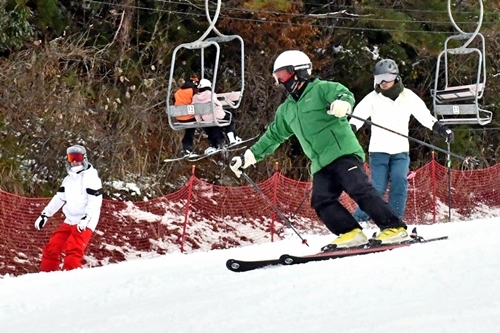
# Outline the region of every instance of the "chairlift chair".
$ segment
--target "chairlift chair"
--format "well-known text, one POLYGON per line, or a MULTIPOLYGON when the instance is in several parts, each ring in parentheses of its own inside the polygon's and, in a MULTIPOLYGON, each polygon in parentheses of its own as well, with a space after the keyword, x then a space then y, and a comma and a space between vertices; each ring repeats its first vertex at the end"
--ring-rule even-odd
POLYGON ((479 21, 476 30, 472 33, 465 33, 458 27, 453 19, 451 11, 451 0, 448 0, 448 14, 453 25, 459 34, 448 37, 444 43, 444 49, 439 53, 435 76, 434 88, 431 92, 433 99, 433 108, 435 116, 443 123, 451 125, 460 124, 476 124, 485 125, 491 122, 492 118, 492 112, 482 108, 479 101, 483 96, 486 85, 485 37, 479 31, 482 22, 483 12, 483 7, 482 0, 479 0, 480 6, 480 10, 479 21), (454 86, 450 84, 448 66, 450 57, 464 59, 459 56, 470 56, 474 54, 477 55, 477 71, 475 74, 475 80, 470 84, 460 85, 454 86), (453 48, 449 47, 449 43, 454 40, 459 41, 466 41, 459 47, 453 48), (442 61, 444 65, 444 79, 440 79, 441 75, 441 65, 442 61), (470 44, 475 41, 479 43, 479 47, 469 47, 470 44))
POLYGON ((193 42, 180 44, 174 49, 172 57, 167 96, 167 112, 170 127, 174 130, 193 128, 219 126, 227 126, 231 123, 232 115, 229 110, 238 108, 242 102, 244 87, 244 40, 238 35, 224 35, 215 28, 215 23, 217 20, 220 12, 221 0, 217 0, 217 6, 213 20, 210 16, 208 4, 208 0, 205 3, 206 16, 210 25, 203 35, 197 40, 193 42), (171 105, 172 97, 172 82, 174 82, 174 73, 176 66, 177 53, 183 49, 200 51, 201 79, 203 79, 206 73, 212 73, 212 87, 211 102, 206 103, 183 105, 179 106, 171 105), (232 42, 233 41, 238 41, 240 46, 240 67, 241 69, 239 90, 223 93, 214 93, 218 76, 218 72, 220 55, 220 43, 232 42), (213 121, 196 121, 194 118, 192 122, 179 122, 176 118, 180 116, 191 115, 205 115, 211 113, 213 121), (223 106, 224 110, 229 116, 229 120, 222 120, 215 117, 214 103, 215 99, 219 100, 223 106), (215 58, 213 68, 205 68, 205 48, 215 48, 215 58), (212 30, 217 36, 206 38, 212 30))

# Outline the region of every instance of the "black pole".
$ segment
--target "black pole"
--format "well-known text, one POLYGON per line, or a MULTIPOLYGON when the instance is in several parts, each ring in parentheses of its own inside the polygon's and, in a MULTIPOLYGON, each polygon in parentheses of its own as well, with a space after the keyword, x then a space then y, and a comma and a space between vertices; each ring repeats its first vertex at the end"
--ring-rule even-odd
POLYGON ((293 221, 295 217, 301 208, 305 201, 308 197, 309 195, 312 191, 312 186, 305 195, 303 199, 302 200, 299 205, 290 217, 289 220, 292 221, 293 221))
POLYGON ((466 162, 467 163, 471 162, 477 165, 479 163, 468 156, 464 157, 457 154, 451 153, 449 149, 447 151, 431 144, 425 142, 409 136, 403 134, 392 130, 385 127, 372 122, 372 121, 350 114, 349 116, 355 119, 360 120, 366 123, 366 124, 378 127, 403 137, 407 138, 407 139, 428 147, 434 150, 447 154, 448 158, 451 156, 466 162))
POLYGON ((447 165, 447 169, 448 187, 448 197, 449 215, 449 220, 451 223, 451 168, 450 149, 450 142, 447 142, 447 147, 448 151, 446 165, 447 165))
POLYGON ((306 239, 303 238, 293 226, 289 220, 284 215, 270 200, 262 191, 252 179, 243 171, 242 170, 242 174, 246 180, 250 183, 261 196, 264 197, 267 202, 273 209, 277 214, 295 233, 302 241, 302 244, 309 246, 306 239))

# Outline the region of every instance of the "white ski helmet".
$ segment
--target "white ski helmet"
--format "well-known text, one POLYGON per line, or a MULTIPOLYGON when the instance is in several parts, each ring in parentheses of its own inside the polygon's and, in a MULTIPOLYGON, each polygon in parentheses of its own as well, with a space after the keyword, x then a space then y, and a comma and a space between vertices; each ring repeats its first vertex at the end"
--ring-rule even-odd
MULTIPOLYGON (((296 50, 288 50, 280 54, 276 59, 274 63, 273 70, 273 75, 279 71, 286 69, 290 72, 296 72, 300 79, 307 80, 312 71, 312 63, 310 59, 304 52, 296 50)), ((279 83, 277 77, 275 76, 277 83, 279 83)))
POLYGON ((206 88, 207 87, 211 88, 212 86, 212 82, 207 79, 203 79, 199 81, 198 89, 206 88))

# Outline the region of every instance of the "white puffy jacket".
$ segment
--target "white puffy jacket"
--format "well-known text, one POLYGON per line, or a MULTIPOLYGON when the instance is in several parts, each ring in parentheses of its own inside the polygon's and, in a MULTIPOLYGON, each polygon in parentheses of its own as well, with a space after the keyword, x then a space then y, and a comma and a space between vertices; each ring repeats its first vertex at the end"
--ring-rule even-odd
MULTIPOLYGON (((394 101, 374 91, 365 96, 358 104, 353 111, 353 115, 363 119, 371 118, 373 123, 387 128, 395 132, 408 136, 410 116, 412 115, 424 126, 432 130, 433 125, 437 120, 430 112, 421 98, 409 89, 405 88, 395 101, 394 101)), ((409 152, 409 144, 408 139, 381 128, 374 125, 371 128, 371 135, 368 152, 379 152, 391 154, 395 154, 403 152, 409 152)), ((365 122, 351 117, 350 124, 356 125, 356 129, 361 128, 365 122)))
POLYGON ((89 164, 86 170, 81 170, 75 173, 70 171, 68 176, 63 180, 62 185, 43 211, 49 217, 56 213, 61 207, 65 216, 65 223, 72 225, 77 225, 81 219, 86 214, 91 218, 86 227, 94 231, 99 220, 102 202, 102 183, 97 171, 89 164))

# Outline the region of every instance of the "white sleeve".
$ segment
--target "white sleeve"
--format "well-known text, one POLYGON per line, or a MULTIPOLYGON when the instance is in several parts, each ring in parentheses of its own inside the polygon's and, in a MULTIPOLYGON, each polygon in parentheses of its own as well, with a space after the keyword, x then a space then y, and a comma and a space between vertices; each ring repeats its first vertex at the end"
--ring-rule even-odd
POLYGON ((48 204, 43 211, 43 213, 44 213, 49 217, 53 216, 65 203, 64 187, 61 187, 48 204))
POLYGON ((100 217, 101 208, 103 199, 103 195, 102 182, 98 175, 97 171, 93 168, 86 172, 84 185, 88 198, 87 206, 85 208, 85 212, 91 219, 88 226, 94 231, 100 217))
MULTIPOLYGON (((373 108, 371 100, 373 99, 373 94, 377 92, 373 91, 372 92, 365 96, 357 105, 354 109, 353 113, 352 114, 359 118, 366 120, 367 119, 371 117, 372 110, 373 108)), ((358 130, 366 123, 363 121, 358 119, 352 118, 351 118, 349 122, 351 125, 355 125, 356 126, 356 130, 358 130)))
POLYGON ((417 120, 420 124, 427 128, 432 130, 434 124, 437 120, 431 113, 431 112, 427 107, 423 100, 417 95, 412 92, 413 97, 412 106, 413 104, 412 110, 412 114, 417 120))

